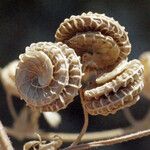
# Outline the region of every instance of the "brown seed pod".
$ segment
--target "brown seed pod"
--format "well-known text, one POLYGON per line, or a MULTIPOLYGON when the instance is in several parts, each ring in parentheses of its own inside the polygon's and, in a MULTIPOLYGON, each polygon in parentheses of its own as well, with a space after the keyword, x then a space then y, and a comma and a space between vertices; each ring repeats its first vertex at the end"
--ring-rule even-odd
POLYGON ((57 30, 55 35, 56 41, 60 41, 67 44, 70 47, 74 49, 78 55, 82 56, 82 61, 83 65, 87 65, 87 59, 89 64, 90 60, 91 61, 99 68, 104 68, 110 65, 112 65, 121 60, 126 58, 129 54, 131 50, 131 45, 128 38, 128 34, 129 33, 125 32, 125 28, 112 18, 105 16, 105 14, 101 14, 89 12, 90 13, 84 13, 80 15, 76 16, 72 16, 68 19, 66 19, 62 22, 57 30))
POLYGON ((150 98, 150 52, 148 51, 146 52, 145 52, 142 54, 141 55, 139 59, 141 60, 141 62, 144 66, 144 88, 142 92, 144 96, 148 98, 149 100, 150 98))
POLYGON ((62 22, 57 30, 55 35, 56 41, 60 41, 66 43, 69 47, 74 48, 78 55, 80 55, 82 59, 84 75, 82 79, 83 103, 82 103, 89 114, 95 115, 99 114, 106 115, 113 113, 125 107, 130 106, 136 102, 139 98, 139 94, 143 87, 143 67, 139 60, 134 60, 127 63, 127 57, 131 50, 131 45, 128 38, 128 34, 122 26, 116 21, 112 18, 105 16, 105 14, 99 14, 90 12, 88 13, 84 13, 79 16, 72 16, 68 19, 66 19, 62 22))
MULTIPOLYGON (((142 91, 144 85, 143 82, 143 71, 144 69, 142 64, 137 60, 133 60, 124 65, 121 72, 116 72, 116 76, 115 74, 113 74, 113 78, 108 78, 108 80, 102 76, 100 80, 101 81, 100 85, 95 85, 96 87, 89 89, 84 88, 84 94, 83 103, 88 113, 92 115, 96 115, 98 114, 105 115, 112 114, 121 109, 132 105, 138 101, 140 92, 142 91), (102 79, 105 79, 105 83, 104 83, 102 79)), ((105 73, 105 77, 108 76, 105 73)))
MULTIPOLYGON (((35 128, 35 125, 33 123, 37 122, 35 120, 39 117, 37 117, 39 113, 36 111, 32 111, 30 110, 26 107, 24 107, 22 114, 27 114, 25 115, 20 115, 18 116, 16 112, 15 108, 13 104, 13 101, 12 96, 15 96, 19 98, 19 93, 15 84, 15 74, 17 66, 19 62, 19 60, 15 60, 11 62, 2 69, 1 70, 1 75, 0 73, 1 79, 1 81, 5 89, 7 97, 6 100, 7 98, 8 107, 12 116, 16 121, 14 125, 15 127, 15 124, 17 129, 18 127, 17 125, 19 124, 20 127, 20 119, 22 119, 20 116, 23 116, 23 119, 22 123, 24 123, 25 122, 30 124, 31 123, 33 128, 35 128), (30 116, 30 121, 29 119, 30 116), (25 117, 26 115, 26 119, 25 117), (31 114, 28 114, 29 113, 31 114)), ((51 127, 55 128, 60 124, 61 120, 61 116, 56 112, 43 112, 43 115, 46 120, 51 127)))
POLYGON ((9 93, 11 95, 19 97, 19 94, 15 84, 15 74, 16 68, 18 64, 19 60, 15 60, 11 62, 1 70, 1 80, 4 87, 7 93, 9 93))
POLYGON ((74 97, 78 94, 78 90, 81 86, 81 78, 82 74, 80 60, 75 53, 73 49, 69 48, 67 45, 60 43, 62 42, 57 43, 45 42, 37 42, 39 43, 34 43, 27 47, 25 53, 19 56, 20 60, 16 70, 16 85, 20 95, 32 109, 43 111, 58 111, 65 108, 71 102, 72 102, 74 97))

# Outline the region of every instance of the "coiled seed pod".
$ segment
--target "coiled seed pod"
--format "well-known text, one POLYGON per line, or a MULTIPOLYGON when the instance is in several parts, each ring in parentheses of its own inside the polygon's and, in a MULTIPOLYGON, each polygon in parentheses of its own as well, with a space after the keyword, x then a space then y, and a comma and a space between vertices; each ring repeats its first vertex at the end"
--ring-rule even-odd
MULTIPOLYGON (((89 114, 95 115, 99 114, 104 115, 113 114, 117 111, 123 108, 128 107, 132 105, 138 101, 140 92, 142 91, 144 85, 143 82, 143 74, 144 68, 140 61, 136 60, 133 60, 129 62, 122 68, 122 72, 118 72, 114 77, 114 74, 112 79, 108 78, 107 82, 105 77, 105 83, 102 82, 104 81, 100 79, 102 84, 101 85, 91 89, 87 90, 85 90, 84 95, 83 103, 85 107, 89 114)), ((104 79, 103 75, 101 78, 104 79)), ((105 76, 107 76, 106 73, 105 76)))
POLYGON ((67 45, 60 43, 42 42, 34 43, 27 47, 25 53, 19 56, 20 61, 17 67, 16 72, 16 85, 20 95, 32 109, 43 111, 57 111, 65 108, 71 102, 72 102, 74 97, 78 94, 78 90, 81 86, 81 78, 82 74, 80 60, 75 53, 73 49, 69 48, 67 45))
POLYGON ((141 62, 144 66, 144 88, 142 92, 145 97, 149 99, 150 99, 150 52, 148 51, 143 53, 142 53, 139 59, 141 60, 141 62))
POLYGON ((70 47, 74 49, 78 55, 82 56, 82 61, 83 65, 87 63, 88 62, 83 59, 88 59, 94 62, 98 68, 103 68, 114 64, 120 60, 124 59, 127 57, 131 50, 131 45, 128 38, 128 34, 129 33, 125 32, 125 28, 123 27, 116 21, 112 18, 105 16, 105 14, 101 14, 89 12, 90 13, 84 13, 80 15, 76 16, 72 16, 68 19, 66 19, 62 22, 57 30, 55 35, 56 41, 60 41, 67 44, 70 47))
POLYGON ((74 48, 78 55, 80 55, 82 59, 84 75, 82 79, 83 101, 82 103, 89 114, 95 115, 99 114, 103 115, 107 115, 115 112, 125 107, 130 106, 136 102, 139 98, 139 94, 143 87, 143 67, 139 60, 134 60, 130 62, 127 62, 127 58, 131 50, 131 45, 129 41, 128 34, 125 30, 125 28, 112 18, 105 16, 105 14, 99 14, 90 12, 88 13, 84 13, 79 16, 72 16, 68 19, 66 19, 62 22, 57 30, 55 35, 56 41, 60 41, 66 43, 69 47, 74 48))
MULTIPOLYGON (((19 62, 19 60, 14 60, 4 67, 1 71, 1 80, 4 87, 7 95, 7 99, 8 107, 13 118, 17 120, 17 121, 20 126, 20 119, 18 119, 20 115, 18 116, 14 106, 13 103, 13 99, 11 97, 13 96, 20 97, 19 93, 15 84, 15 74, 17 66, 19 62)), ((28 123, 34 128, 36 128, 35 123, 36 121, 39 117, 39 112, 30 110, 26 107, 25 106, 21 114, 25 114, 26 118, 24 117, 23 116, 24 121, 27 121, 28 119, 28 123), (30 116, 30 120, 29 118, 30 116)), ((43 112, 43 115, 46 120, 50 126, 55 127, 56 127, 60 124, 61 120, 61 116, 57 113, 59 112, 43 112)), ((17 123, 14 124, 17 125, 17 123)))

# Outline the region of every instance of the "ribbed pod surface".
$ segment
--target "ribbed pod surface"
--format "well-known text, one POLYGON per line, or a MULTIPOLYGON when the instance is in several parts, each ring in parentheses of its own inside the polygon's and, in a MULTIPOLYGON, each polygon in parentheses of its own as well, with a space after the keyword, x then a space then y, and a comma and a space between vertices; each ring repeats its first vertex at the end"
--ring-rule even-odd
POLYGON ((81 69, 80 58, 75 54, 74 50, 65 45, 61 43, 41 42, 37 42, 39 43, 34 43, 27 47, 25 53, 19 56, 20 60, 16 72, 16 85, 22 99, 24 99, 29 106, 33 109, 44 111, 57 111, 64 108, 71 102, 72 102, 74 97, 78 94, 78 90, 81 86, 81 79, 82 73, 81 69))

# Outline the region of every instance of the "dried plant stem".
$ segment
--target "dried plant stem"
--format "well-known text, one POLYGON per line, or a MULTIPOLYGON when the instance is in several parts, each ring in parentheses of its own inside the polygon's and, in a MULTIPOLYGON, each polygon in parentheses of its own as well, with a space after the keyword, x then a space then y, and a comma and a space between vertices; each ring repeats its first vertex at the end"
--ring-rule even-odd
POLYGON ((0 122, 0 149, 3 150, 13 150, 12 144, 11 143, 6 133, 1 121, 0 122))
POLYGON ((88 127, 88 114, 83 107, 84 115, 84 120, 85 118, 84 123, 84 124, 82 129, 79 135, 75 141, 70 145, 72 146, 77 145, 81 140, 81 139, 85 133, 88 127))
POLYGON ((12 95, 8 93, 7 93, 6 97, 7 95, 6 101, 7 99, 7 103, 10 113, 15 121, 16 119, 17 121, 17 117, 18 117, 13 104, 12 95))
MULTIPOLYGON (((140 130, 144 130, 149 129, 150 111, 149 111, 145 118, 137 122, 136 126, 130 126, 132 127, 114 129, 110 130, 97 132, 85 133, 85 134, 82 139, 82 142, 86 142, 94 140, 105 139, 121 136, 133 133, 134 132, 136 132, 140 130)), ((51 138, 49 137, 52 137, 57 134, 58 136, 62 138, 64 142, 70 142, 75 141, 75 140, 78 135, 77 133, 66 133, 50 132, 46 132, 39 130, 35 131, 39 134, 40 134, 41 138, 47 140, 51 138)), ((16 131, 16 129, 7 127, 6 130, 6 131, 9 135, 14 137, 18 139, 18 140, 27 139, 36 139, 36 138, 33 133, 29 133, 21 131, 19 132, 16 131)))
POLYGON ((77 145, 73 147, 69 148, 69 147, 62 150, 81 150, 88 149, 96 147, 105 146, 117 144, 124 142, 126 142, 130 140, 134 140, 138 138, 142 138, 142 137, 150 135, 150 129, 146 129, 148 130, 141 131, 127 135, 126 135, 119 137, 114 138, 106 140, 101 140, 93 142, 83 144, 77 145))
MULTIPOLYGON (((124 134, 129 133, 133 131, 136 131, 132 128, 128 128, 124 129, 118 128, 120 129, 115 129, 106 131, 96 132, 86 133, 82 139, 82 142, 86 142, 94 140, 103 139, 111 138, 112 137, 124 135, 124 134)), ((78 135, 77 133, 59 133, 55 132, 57 133, 49 132, 51 133, 45 132, 40 130, 40 131, 35 132, 37 133, 42 137, 40 138, 47 140, 51 138, 49 137, 54 137, 52 136, 57 135, 62 138, 64 142, 71 142, 75 141, 75 140, 78 135)), ((30 134, 26 132, 18 132, 15 130, 11 128, 8 128, 7 126, 6 130, 9 135, 14 137, 19 140, 28 139, 34 139, 38 138, 33 134, 35 133, 30 133, 30 134)))
MULTIPOLYGON (((82 105, 84 116, 84 124, 81 131, 76 140, 72 143, 70 147, 77 145, 81 140, 81 139, 86 132, 87 130, 89 121, 88 114, 85 109, 84 106, 85 105, 82 105)), ((83 98, 83 94, 82 90, 80 90, 80 94, 81 102, 82 104, 83 98)))

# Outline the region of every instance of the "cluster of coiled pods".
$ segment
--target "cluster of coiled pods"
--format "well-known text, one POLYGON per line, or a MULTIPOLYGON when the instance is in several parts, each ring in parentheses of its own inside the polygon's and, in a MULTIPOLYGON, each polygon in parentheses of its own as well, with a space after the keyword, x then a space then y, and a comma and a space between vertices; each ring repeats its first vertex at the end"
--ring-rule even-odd
MULTIPOLYGON (((76 16, 72 16, 68 19, 65 19, 60 25, 56 32, 55 37, 56 41, 55 43, 49 42, 42 42, 34 43, 27 47, 26 46, 25 53, 20 55, 18 60, 14 63, 15 73, 13 74, 12 85, 14 95, 19 95, 21 99, 25 100, 26 104, 34 110, 41 111, 51 111, 56 112, 67 107, 75 98, 80 90, 81 102, 83 107, 88 114, 95 115, 103 115, 114 114, 119 110, 134 104, 139 100, 139 95, 144 87, 143 78, 144 68, 140 61, 136 59, 128 61, 128 56, 131 51, 131 45, 125 28, 112 18, 108 17, 104 14, 88 12, 76 16)), ((4 85, 6 89, 9 86, 4 85)))
POLYGON ((107 115, 115 112, 123 108, 131 105, 138 101, 139 95, 143 88, 143 66, 139 60, 133 60, 128 62, 127 58, 131 50, 131 45, 128 38, 128 35, 124 28, 116 21, 112 18, 107 17, 106 15, 89 12, 90 13, 84 13, 79 16, 72 16, 68 19, 65 19, 60 25, 55 34, 56 43, 46 42, 42 42, 34 43, 27 47, 25 53, 19 56, 19 62, 17 66, 15 78, 16 86, 18 90, 20 97, 26 101, 27 105, 34 109, 42 111, 58 111, 65 108, 68 104, 72 102, 75 96, 78 95, 78 90, 82 89, 83 98, 82 103, 87 112, 92 115, 107 115))

